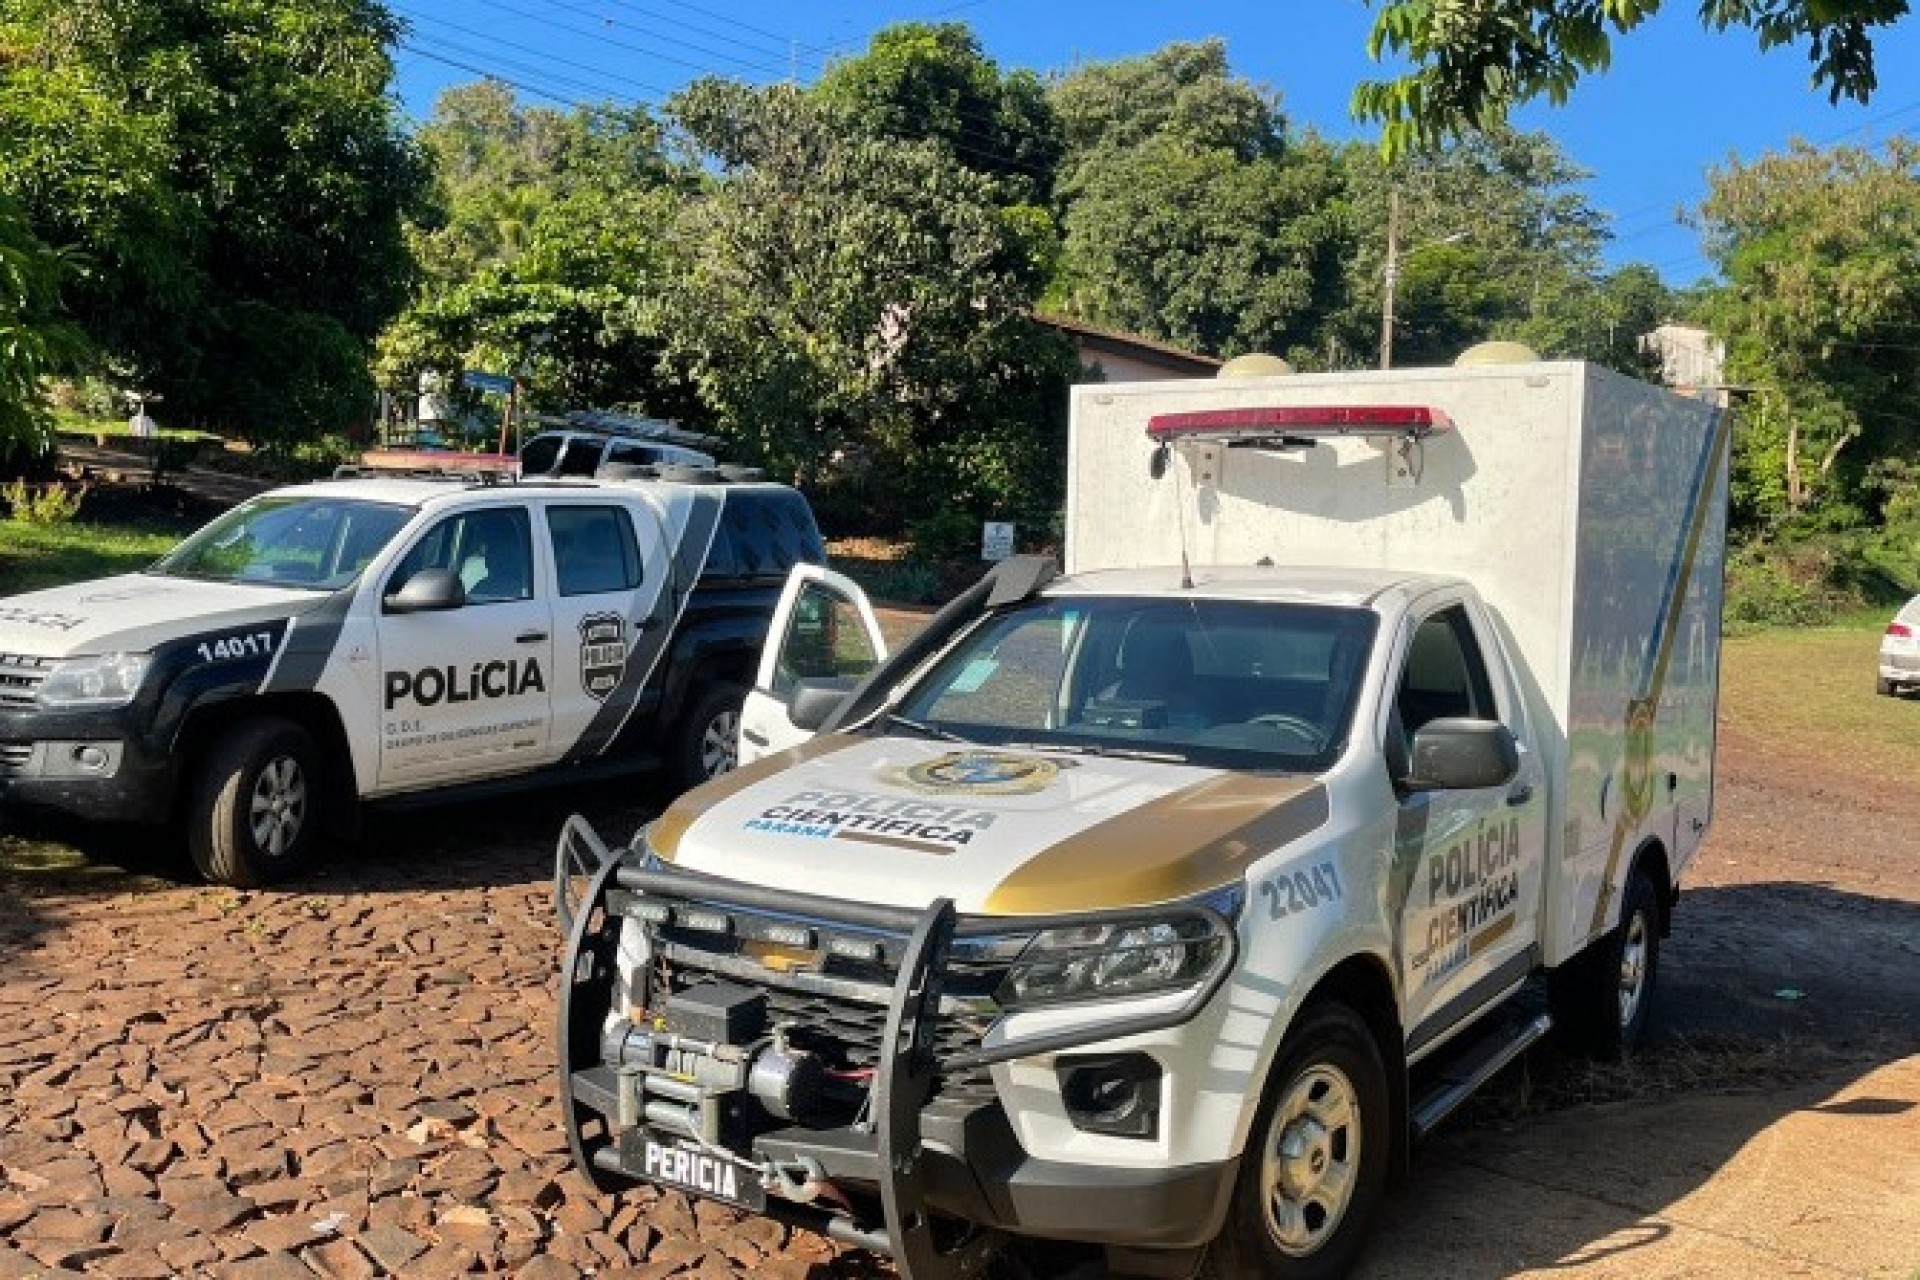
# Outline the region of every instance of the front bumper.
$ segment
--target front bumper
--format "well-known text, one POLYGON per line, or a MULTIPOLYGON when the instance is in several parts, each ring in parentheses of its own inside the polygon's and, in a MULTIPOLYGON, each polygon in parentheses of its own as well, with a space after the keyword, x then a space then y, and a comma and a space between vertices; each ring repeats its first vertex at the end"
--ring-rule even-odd
MULTIPOLYGON (((555 889, 570 938, 562 995, 562 1102, 575 1159, 604 1188, 646 1179, 729 1199, 712 1181, 660 1173, 718 1161, 752 1193, 735 1203, 893 1256, 903 1277, 959 1274, 1003 1233, 1140 1248, 1192 1248, 1214 1237, 1224 1219, 1239 1160, 1183 1166, 1122 1167, 1036 1158, 1023 1149, 983 1067, 1040 1055, 1053 1055, 1185 1024, 1206 1007, 1232 970, 1236 946, 1231 925, 1206 907, 1187 908, 1217 928, 1221 946, 1200 979, 1179 1001, 1074 1027, 998 1041, 978 1031, 956 1034, 952 999, 943 998, 954 940, 1006 930, 1006 921, 960 920, 945 901, 920 912, 789 895, 636 862, 607 852, 577 819, 563 836, 555 889), (862 1069, 870 1090, 855 1116, 722 1130, 740 1106, 717 1092, 687 1111, 699 1067, 672 1074, 656 1068, 654 1050, 632 1058, 602 1040, 610 1022, 626 1028, 618 1036, 711 1050, 648 1023, 635 1030, 619 1020, 630 1014, 645 1023, 646 994, 616 989, 623 932, 685 904, 709 912, 715 903, 807 922, 824 937, 844 928, 887 937, 889 974, 870 1015, 885 1022, 871 1066, 862 1069), (574 904, 568 887, 585 877, 592 883, 574 904), (685 1155, 662 1153, 673 1142, 685 1155)), ((801 996, 779 988, 792 981, 759 971, 780 1018, 798 1018, 807 1010, 838 1028, 855 1019, 833 993, 861 985, 818 977, 801 996)), ((663 941, 647 965, 648 983, 672 981, 652 975, 678 953, 663 941)), ((1021 920, 1035 931, 1091 919, 1021 920)), ((749 967, 736 963, 723 980, 753 984, 749 967)), ((751 1045, 720 1045, 740 1062, 751 1045)))
POLYGON ((91 821, 144 823, 163 822, 169 816, 177 769, 171 756, 152 754, 136 729, 132 707, 105 710, 55 712, 21 709, 0 710, 0 805, 8 809, 35 809, 91 821))

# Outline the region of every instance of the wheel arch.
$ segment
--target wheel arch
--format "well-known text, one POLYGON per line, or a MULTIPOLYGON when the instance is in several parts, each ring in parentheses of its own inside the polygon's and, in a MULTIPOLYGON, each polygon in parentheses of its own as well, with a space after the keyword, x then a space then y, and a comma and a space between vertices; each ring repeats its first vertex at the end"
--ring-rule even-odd
POLYGON ((1380 956, 1362 952, 1343 959, 1319 978, 1300 1003, 1295 1019, 1316 1003, 1335 1002, 1348 1006, 1363 1019, 1373 1036, 1387 1073, 1390 1114, 1391 1151, 1390 1176, 1397 1179, 1407 1173, 1410 1157, 1409 1101, 1405 1052, 1405 1039, 1399 1016, 1396 988, 1391 974, 1380 956))
MULTIPOLYGON (((1251 1095, 1255 1104, 1264 1091, 1287 1034, 1317 1004, 1338 1003, 1349 1007, 1361 1018, 1372 1035, 1387 1074, 1391 1141, 1390 1175, 1396 1179, 1406 1173, 1410 1158, 1409 1101, 1404 1034, 1400 1020, 1397 989, 1385 956, 1371 952, 1355 952, 1344 957, 1316 977, 1295 1004, 1285 1025, 1278 1028, 1266 1047, 1258 1076, 1259 1087, 1251 1095)), ((1251 1105, 1243 1114, 1243 1128, 1239 1138, 1242 1153, 1251 1139, 1251 1124, 1256 1106, 1251 1105)))
MULTIPOLYGON (((1660 909, 1659 931, 1662 937, 1670 935, 1672 915, 1678 899, 1678 887, 1673 878, 1670 858, 1663 842, 1656 836, 1646 838, 1636 851, 1629 867, 1628 877, 1644 872, 1654 884, 1660 909)), ((1626 882, 1624 880, 1618 892, 1624 901, 1626 882)))
MULTIPOLYGON (((210 742, 236 724, 252 719, 279 718, 299 725, 316 741, 326 802, 322 811, 322 831, 337 837, 355 836, 359 829, 359 789, 345 727, 334 704, 322 694, 305 692, 272 694, 219 701, 196 707, 183 724, 172 748, 177 758, 187 765, 201 758, 210 742)), ((180 789, 192 785, 193 767, 179 768, 180 789)), ((175 791, 174 812, 183 810, 183 790, 175 791)))

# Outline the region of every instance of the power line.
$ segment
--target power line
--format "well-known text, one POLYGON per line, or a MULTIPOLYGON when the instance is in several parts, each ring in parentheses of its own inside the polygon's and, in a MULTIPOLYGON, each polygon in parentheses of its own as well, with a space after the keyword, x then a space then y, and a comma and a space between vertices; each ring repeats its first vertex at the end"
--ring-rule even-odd
MULTIPOLYGON (((414 54, 519 88, 525 88, 541 97, 577 107, 609 104, 620 107, 647 107, 648 103, 632 94, 610 89, 605 85, 529 65, 443 36, 430 36, 431 47, 422 43, 422 37, 403 41, 402 46, 414 54), (479 61, 460 61, 450 54, 479 61)), ((652 87, 631 82, 644 90, 652 87)))
MULTIPOLYGON (((656 33, 647 28, 610 17, 600 17, 600 21, 609 26, 636 32, 659 41, 709 55, 748 69, 783 73, 786 67, 751 58, 746 58, 701 44, 656 33)), ((704 74, 716 70, 710 64, 695 62, 629 42, 622 42, 600 33, 588 33, 577 27, 564 27, 606 43, 635 51, 704 74)), ((596 16, 592 5, 571 0, 544 0, 548 5, 571 12, 596 16)), ((491 0, 496 6, 528 17, 534 16, 491 0)))
POLYGON ((587 109, 589 104, 530 85, 502 75, 495 71, 462 61, 444 56, 420 47, 409 40, 402 38, 396 41, 396 46, 416 56, 509 86, 519 92, 577 109, 587 109))

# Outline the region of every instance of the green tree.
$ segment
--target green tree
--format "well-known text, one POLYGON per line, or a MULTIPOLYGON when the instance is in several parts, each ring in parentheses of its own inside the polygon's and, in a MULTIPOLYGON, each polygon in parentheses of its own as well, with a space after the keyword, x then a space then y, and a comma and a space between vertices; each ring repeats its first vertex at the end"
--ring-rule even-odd
POLYGON ((1127 148, 1104 148, 1079 164, 1065 218, 1064 263, 1050 301, 1066 314, 1224 357, 1251 351, 1282 351, 1305 338, 1332 300, 1347 232, 1345 198, 1329 150, 1315 144, 1288 158, 1240 159, 1225 149, 1199 149, 1175 137, 1157 136, 1127 148))
POLYGON ((833 113, 792 87, 754 88, 705 80, 669 104, 669 112, 727 173, 683 208, 669 245, 674 265, 657 320, 670 363, 689 377, 730 434, 779 473, 813 483, 856 468, 887 479, 873 493, 892 518, 948 507, 1008 510, 1022 520, 1052 508, 1061 482, 1053 440, 1071 360, 1064 344, 1033 325, 1026 314, 1039 284, 1036 228, 995 180, 961 165, 944 145, 846 131, 833 113))
POLYGON ((1548 136, 1497 129, 1386 162, 1373 149, 1351 144, 1341 154, 1354 240, 1345 261, 1345 302, 1327 321, 1316 345, 1356 357, 1332 363, 1372 363, 1378 354, 1391 201, 1397 196, 1401 210, 1396 298, 1395 364, 1444 364, 1469 345, 1492 338, 1515 338, 1554 358, 1593 358, 1616 364, 1630 319, 1623 314, 1613 333, 1620 345, 1608 346, 1604 320, 1587 329, 1588 312, 1603 289, 1599 254, 1605 237, 1604 221, 1579 187, 1586 176, 1548 136))
POLYGON ((1216 38, 1194 43, 1174 42, 1144 57, 1081 65, 1054 83, 1050 99, 1061 124, 1067 150, 1064 162, 1070 170, 1102 150, 1123 150, 1157 138, 1173 139, 1196 151, 1224 151, 1241 162, 1277 156, 1286 148, 1286 123, 1276 95, 1232 74, 1224 41, 1216 38))
POLYGON ((22 453, 31 456, 44 450, 50 439, 50 422, 41 388, 41 378, 68 364, 81 351, 77 333, 59 317, 57 289, 64 268, 59 258, 35 237, 17 206, 0 197, 0 459, 12 460, 22 453))
POLYGON ((1708 195, 1699 210, 1706 248, 1726 283, 1707 303, 1707 318, 1728 345, 1728 379, 1748 389, 1736 459, 1737 512, 1747 523, 1769 525, 1791 517, 1817 517, 1832 525, 1872 523, 1878 516, 1887 461, 1909 467, 1920 458, 1920 339, 1920 144, 1895 139, 1878 154, 1856 146, 1820 149, 1802 143, 1749 164, 1733 163, 1710 172, 1708 195))
MULTIPOLYGON (((1355 115, 1383 123, 1382 146, 1390 157, 1450 136, 1503 124, 1512 105, 1545 95, 1552 103, 1564 102, 1581 76, 1607 68, 1613 35, 1630 32, 1659 10, 1662 0, 1382 0, 1367 44, 1371 57, 1406 57, 1414 68, 1400 77, 1359 85, 1352 100, 1355 115)), ((1700 0, 1701 23, 1718 32, 1737 27, 1751 29, 1762 49, 1798 45, 1812 64, 1814 84, 1825 87, 1830 99, 1867 100, 1878 85, 1872 43, 1875 30, 1907 17, 1908 0, 1700 0)))
POLYGON ((1284 351, 1306 337, 1336 298, 1349 221, 1335 152, 1315 139, 1290 146, 1276 96, 1231 74, 1222 41, 1172 45, 1144 57, 1082 66, 1054 83, 1052 96, 1067 142, 1060 186, 1064 238, 1060 268, 1047 296, 1048 305, 1069 315, 1225 356, 1251 351, 1284 351))
POLYGON ((499 82, 482 82, 448 91, 419 135, 439 176, 435 215, 413 231, 425 274, 414 302, 381 337, 378 367, 382 384, 396 391, 414 390, 422 373, 478 369, 516 375, 535 409, 622 405, 677 418, 697 411, 686 388, 659 373, 660 345, 642 319, 661 284, 660 230, 670 224, 690 177, 665 156, 661 127, 642 109, 582 108, 567 112, 525 107, 499 82))
POLYGON ((939 142, 969 169, 1006 179, 1016 199, 1044 201, 1050 194, 1061 151, 1059 128, 1040 78, 1025 70, 1003 74, 964 24, 901 23, 878 31, 863 54, 832 64, 814 88, 819 99, 855 126, 878 136, 939 142))
POLYGON ((425 162, 399 130, 388 88, 398 24, 376 0, 13 0, 0 23, 0 191, 20 201, 35 232, 49 244, 73 249, 89 269, 66 291, 73 316, 109 359, 150 390, 161 391, 175 416, 262 440, 342 426, 363 417, 369 400, 365 345, 406 298, 412 266, 400 223, 424 191, 425 162), (287 355, 301 357, 295 376, 310 389, 283 401, 266 394, 287 355))

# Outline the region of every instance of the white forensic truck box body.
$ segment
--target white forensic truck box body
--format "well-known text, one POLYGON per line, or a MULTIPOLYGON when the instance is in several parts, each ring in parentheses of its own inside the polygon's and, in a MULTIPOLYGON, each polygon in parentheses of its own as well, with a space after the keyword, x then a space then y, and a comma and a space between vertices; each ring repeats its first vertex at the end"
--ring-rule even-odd
POLYGON ((1679 881, 1710 819, 1728 425, 1718 410, 1579 363, 1077 388, 1073 396, 1066 577, 1032 556, 1001 564, 888 657, 857 587, 814 565, 793 571, 743 714, 740 770, 687 793, 623 849, 609 850, 577 819, 562 836, 562 1055, 568 1137, 581 1168, 609 1189, 641 1180, 693 1191, 888 1252, 906 1277, 965 1275, 1008 1235, 1098 1243, 1118 1272, 1314 1277, 1342 1275, 1409 1144, 1550 1028, 1609 1056, 1638 1039, 1679 881))
POLYGON ((1548 793, 1551 875, 1542 947, 1550 965, 1577 951, 1607 924, 1608 867, 1648 837, 1662 839, 1676 875, 1692 858, 1711 818, 1729 418, 1701 403, 1585 363, 1567 362, 1074 388, 1068 486, 1067 572, 1142 565, 1274 563, 1455 574, 1478 589, 1528 683, 1541 765, 1555 781, 1548 793), (1404 406, 1434 409, 1453 425, 1415 442, 1391 436, 1337 438, 1299 451, 1277 452, 1194 442, 1179 449, 1181 465, 1156 482, 1145 423, 1155 416, 1253 406, 1358 408, 1404 406))

